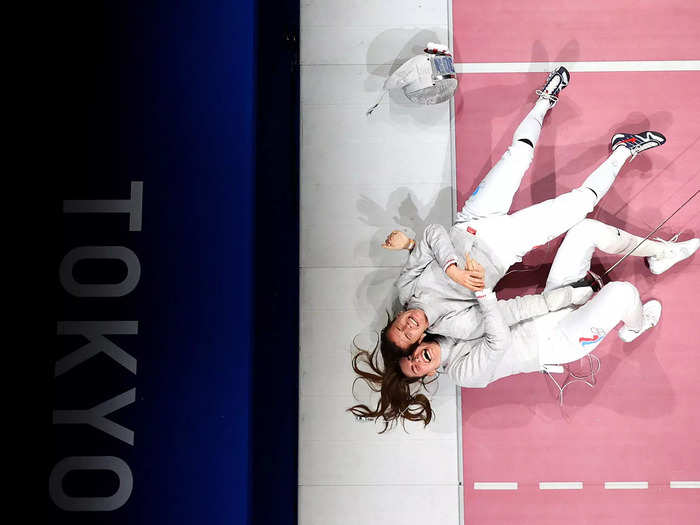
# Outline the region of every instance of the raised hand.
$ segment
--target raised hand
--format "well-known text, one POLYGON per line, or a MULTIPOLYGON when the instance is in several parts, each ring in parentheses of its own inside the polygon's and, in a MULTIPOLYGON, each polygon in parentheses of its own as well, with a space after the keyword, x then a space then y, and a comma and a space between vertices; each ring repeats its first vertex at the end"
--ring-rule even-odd
POLYGON ((391 250, 398 250, 409 249, 413 245, 413 241, 403 232, 397 230, 393 230, 387 237, 385 241, 381 246, 386 249, 391 250))

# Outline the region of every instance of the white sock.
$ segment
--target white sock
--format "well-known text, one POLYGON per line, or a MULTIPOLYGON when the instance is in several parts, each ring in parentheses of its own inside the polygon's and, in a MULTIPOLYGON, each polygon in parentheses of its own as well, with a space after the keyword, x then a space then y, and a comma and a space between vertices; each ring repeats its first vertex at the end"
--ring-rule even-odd
POLYGON ((615 156, 620 162, 624 163, 624 161, 631 157, 632 153, 631 150, 623 146, 621 146, 612 152, 611 156, 615 156))

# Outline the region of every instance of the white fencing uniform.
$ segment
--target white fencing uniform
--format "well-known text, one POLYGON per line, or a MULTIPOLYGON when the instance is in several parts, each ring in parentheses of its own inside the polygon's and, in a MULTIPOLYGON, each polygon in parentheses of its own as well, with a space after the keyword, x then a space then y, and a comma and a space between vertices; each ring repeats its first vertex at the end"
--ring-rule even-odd
MULTIPOLYGON (((460 260, 450 237, 444 227, 438 224, 431 224, 425 229, 423 237, 414 247, 396 283, 398 289, 400 303, 407 304, 410 309, 419 309, 423 311, 430 326, 429 331, 462 339, 473 339, 483 335, 484 329, 482 317, 476 306, 476 300, 474 292, 450 279, 445 272, 446 268, 460 260)), ((541 295, 534 294, 498 302, 498 306, 507 325, 513 325, 523 320, 563 308, 576 302, 580 304, 571 287, 564 286, 541 295)), ((486 255, 475 248, 473 252, 482 260, 486 260, 486 255)), ((493 266, 488 266, 491 276, 493 266)))
MULTIPOLYGON (((500 378, 510 375, 542 370, 545 364, 563 364, 576 361, 594 350, 611 330, 622 320, 629 329, 637 331, 642 328, 643 320, 642 304, 637 289, 628 282, 611 282, 604 286, 595 297, 580 307, 569 306, 561 310, 534 317, 508 327, 499 309, 485 307, 480 301, 481 313, 484 317, 485 337, 471 341, 462 341, 449 337, 438 338, 443 357, 442 366, 457 384, 466 387, 483 387, 500 378), (503 335, 504 330, 509 332, 509 337, 503 335)), ((571 229, 557 253, 548 280, 548 289, 583 278, 590 267, 590 261, 595 247, 610 253, 625 253, 642 239, 601 222, 588 219, 571 229)), ((633 256, 653 256, 663 251, 663 244, 647 240, 633 256)))
MULTIPOLYGON (((576 281, 585 276, 590 268, 592 254, 596 248, 608 254, 626 254, 641 242, 643 238, 630 234, 625 231, 592 219, 585 219, 568 231, 555 257, 548 276, 545 289, 553 289, 576 281)), ((664 252, 664 244, 648 239, 633 252, 632 256, 638 257, 657 256, 664 252)))
MULTIPOLYGON (((526 157, 519 151, 530 146, 520 142, 511 146, 506 154, 484 179, 475 192, 467 201, 458 216, 451 234, 467 236, 467 232, 475 232, 474 244, 482 244, 492 260, 503 273, 513 264, 521 261, 523 256, 533 248, 544 244, 565 232, 584 219, 609 189, 630 153, 626 148, 618 148, 588 177, 580 187, 557 197, 531 206, 509 215, 502 211, 510 207, 516 187, 514 173, 519 173, 518 185, 529 164, 525 165, 526 157)), ((492 288, 495 284, 487 280, 485 285, 492 288)), ((472 239, 465 241, 468 245, 472 239)))
MULTIPOLYGON (((485 287, 493 288, 513 263, 519 262, 528 251, 553 239, 584 219, 608 190, 630 153, 626 148, 619 148, 588 177, 580 188, 508 215, 513 197, 533 159, 534 148, 521 140, 536 144, 550 102, 540 99, 514 132, 512 145, 485 177, 463 207, 449 233, 455 252, 457 265, 464 266, 464 256, 467 252, 485 268, 485 287)), ((472 292, 453 282, 444 272, 444 261, 427 261, 409 256, 397 282, 401 304, 407 309, 420 309, 426 312, 430 325, 428 332, 463 339, 479 337, 483 332, 479 313, 472 310, 476 301, 472 292), (429 304, 440 305, 430 309, 429 304)))
MULTIPOLYGON (((623 320, 629 328, 640 329, 642 324, 642 305, 635 287, 627 282, 611 282, 604 286, 598 294, 587 303, 577 309, 570 307, 521 322, 509 328, 505 322, 499 308, 494 308, 483 298, 479 303, 486 334, 478 339, 466 341, 442 336, 436 338, 442 353, 441 366, 457 385, 464 387, 481 388, 501 378, 519 373, 525 373, 544 370, 544 364, 563 364, 577 360, 594 350, 615 325, 623 320)), ((495 294, 491 293, 491 304, 496 305, 495 294)))
POLYGON ((642 328, 643 316, 642 304, 638 291, 635 286, 627 282, 609 282, 589 302, 564 316, 549 333, 542 331, 543 326, 537 327, 537 317, 533 322, 541 338, 539 346, 540 364, 564 364, 578 360, 594 350, 610 331, 622 320, 628 328, 638 331, 642 328))
POLYGON ((456 222, 463 222, 473 219, 497 215, 505 215, 510 209, 514 195, 521 183, 523 176, 531 164, 534 156, 534 148, 539 138, 545 115, 550 108, 548 100, 539 100, 517 127, 512 138, 512 143, 500 159, 487 174, 470 197, 466 202, 461 212, 457 214, 456 222), (522 141, 527 139, 533 146, 522 141))
MULTIPOLYGON (((559 321, 557 331, 540 351, 542 364, 560 364, 574 361, 592 351, 605 336, 621 320, 629 328, 636 331, 642 328, 642 305, 637 289, 629 283, 611 281, 590 301, 559 321)), ((590 267, 592 256, 595 249, 611 254, 626 254, 643 239, 596 220, 586 219, 569 231, 557 252, 548 276, 546 289, 553 289, 577 281, 585 276, 590 267)), ((648 239, 630 255, 636 257, 656 256, 664 252, 664 244, 648 239)))

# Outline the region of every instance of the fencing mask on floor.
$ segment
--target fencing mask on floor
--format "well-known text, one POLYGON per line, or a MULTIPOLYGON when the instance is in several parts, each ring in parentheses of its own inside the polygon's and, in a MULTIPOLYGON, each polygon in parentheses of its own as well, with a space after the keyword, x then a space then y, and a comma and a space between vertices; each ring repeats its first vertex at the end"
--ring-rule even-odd
POLYGON ((458 84, 453 60, 446 46, 429 42, 423 54, 411 58, 401 66, 385 81, 382 95, 377 103, 367 111, 368 116, 377 107, 386 93, 391 89, 402 88, 407 98, 416 103, 426 105, 430 105, 444 102, 453 96, 458 84))

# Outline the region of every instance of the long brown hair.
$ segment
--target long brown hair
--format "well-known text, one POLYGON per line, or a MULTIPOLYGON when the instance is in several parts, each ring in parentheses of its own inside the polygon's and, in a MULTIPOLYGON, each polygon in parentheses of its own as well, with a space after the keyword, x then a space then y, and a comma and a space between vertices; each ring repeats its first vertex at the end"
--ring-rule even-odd
POLYGON ((353 383, 353 387, 358 380, 364 380, 371 390, 380 393, 380 397, 374 410, 364 404, 358 404, 346 409, 358 418, 382 420, 384 427, 379 433, 383 433, 400 420, 403 426, 406 420, 413 421, 422 421, 426 427, 433 418, 434 413, 429 400, 420 390, 432 381, 425 378, 407 378, 402 372, 399 366, 399 359, 408 353, 400 350, 387 339, 386 333, 393 320, 390 320, 386 327, 380 332, 379 340, 372 351, 362 349, 355 345, 356 351, 352 359, 352 368, 358 376, 353 383))

